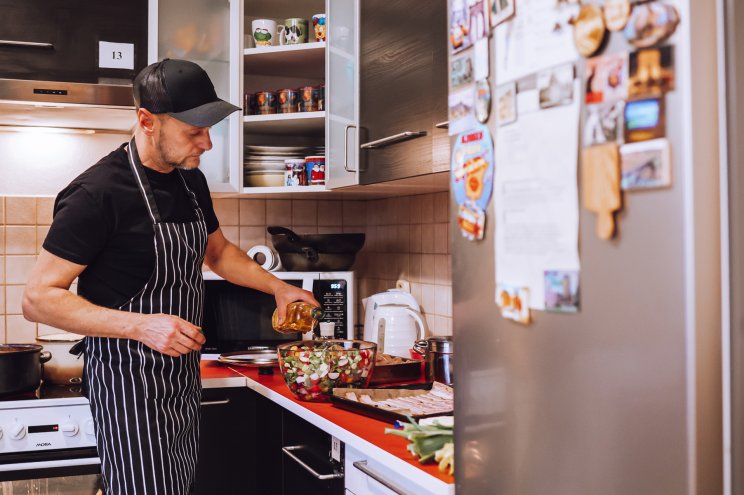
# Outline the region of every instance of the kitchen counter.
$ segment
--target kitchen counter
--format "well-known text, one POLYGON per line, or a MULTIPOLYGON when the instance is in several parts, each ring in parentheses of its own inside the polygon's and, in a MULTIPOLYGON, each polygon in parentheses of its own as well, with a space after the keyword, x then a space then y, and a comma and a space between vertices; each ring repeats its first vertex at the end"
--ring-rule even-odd
POLYGON ((408 441, 400 437, 384 434, 384 428, 392 426, 385 422, 340 409, 328 403, 315 403, 296 400, 285 384, 282 375, 278 372, 273 375, 259 375, 257 369, 249 368, 229 367, 213 361, 201 361, 202 383, 205 388, 246 386, 354 448, 416 483, 431 493, 451 495, 455 493, 454 477, 439 472, 436 464, 421 465, 406 449, 408 441))

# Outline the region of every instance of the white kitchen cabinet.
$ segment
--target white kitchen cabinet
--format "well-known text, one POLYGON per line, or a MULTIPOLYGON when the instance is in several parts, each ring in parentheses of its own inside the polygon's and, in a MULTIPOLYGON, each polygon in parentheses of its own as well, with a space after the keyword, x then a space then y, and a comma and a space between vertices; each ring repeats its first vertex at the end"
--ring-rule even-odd
MULTIPOLYGON (((167 58, 178 58, 196 62, 207 71, 220 98, 242 107, 241 69, 242 3, 226 0, 150 0, 149 21, 148 64, 167 58)), ((201 169, 207 178, 212 192, 239 192, 242 185, 242 117, 238 111, 212 128, 210 133, 214 149, 202 156, 201 169)))
POLYGON ((346 444, 344 468, 345 476, 345 487, 347 491, 355 495, 430 495, 432 492, 412 479, 405 477, 394 471, 384 464, 366 455, 362 452, 346 444))

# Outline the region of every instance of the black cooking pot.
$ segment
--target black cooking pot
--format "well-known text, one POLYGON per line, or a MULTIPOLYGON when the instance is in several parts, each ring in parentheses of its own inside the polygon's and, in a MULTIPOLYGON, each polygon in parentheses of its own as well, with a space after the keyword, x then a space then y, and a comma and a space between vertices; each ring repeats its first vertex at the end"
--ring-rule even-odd
POLYGON ((42 372, 41 365, 51 359, 52 355, 47 351, 42 352, 43 346, 34 344, 0 344, 0 396, 32 391, 40 387, 42 372))
POLYGON ((272 243, 280 257, 283 267, 289 271, 342 271, 350 269, 354 262, 356 254, 364 245, 365 233, 318 234, 299 235, 284 227, 270 226, 266 229, 271 236, 272 243))

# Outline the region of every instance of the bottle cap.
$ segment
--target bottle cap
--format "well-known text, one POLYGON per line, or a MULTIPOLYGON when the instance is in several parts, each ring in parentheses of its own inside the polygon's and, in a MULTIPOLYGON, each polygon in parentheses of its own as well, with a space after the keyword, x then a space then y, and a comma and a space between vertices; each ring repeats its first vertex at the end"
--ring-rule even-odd
POLYGON ((333 322, 322 322, 318 325, 320 325, 320 337, 327 337, 334 338, 335 323, 333 322))

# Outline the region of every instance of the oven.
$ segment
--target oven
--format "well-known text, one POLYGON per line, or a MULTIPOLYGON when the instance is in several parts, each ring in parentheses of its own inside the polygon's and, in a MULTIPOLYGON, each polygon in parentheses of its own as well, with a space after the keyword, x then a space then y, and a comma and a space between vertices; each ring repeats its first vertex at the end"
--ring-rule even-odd
POLYGON ((15 494, 96 495, 101 488, 100 471, 100 461, 97 454, 94 427, 88 400, 82 396, 80 387, 50 387, 43 386, 39 390, 0 401, 0 494, 15 494))
MULTIPOLYGON (((204 272, 205 296, 202 329, 206 338, 206 343, 202 349, 202 359, 216 359, 220 353, 241 351, 253 346, 273 346, 289 341, 302 340, 302 334, 281 334, 273 330, 271 320, 276 304, 273 296, 256 290, 236 285, 222 279, 212 272, 204 272)), ((335 323, 335 338, 354 339, 355 296, 354 277, 353 272, 272 272, 272 274, 288 283, 312 292, 324 309, 324 321, 331 321, 335 323)))

